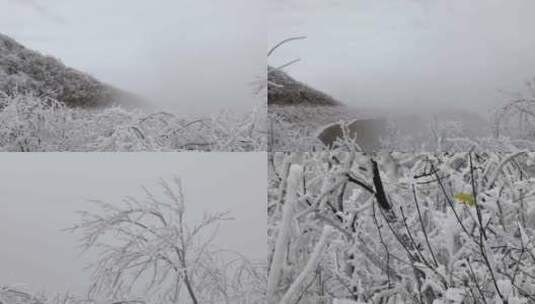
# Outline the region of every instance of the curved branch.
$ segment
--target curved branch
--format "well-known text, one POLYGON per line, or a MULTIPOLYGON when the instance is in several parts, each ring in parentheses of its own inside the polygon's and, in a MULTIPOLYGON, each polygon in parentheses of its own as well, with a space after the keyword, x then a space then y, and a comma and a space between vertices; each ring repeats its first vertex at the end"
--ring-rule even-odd
POLYGON ((278 43, 273 47, 269 50, 267 56, 270 57, 274 51, 284 44, 285 44, 292 41, 298 40, 302 40, 308 38, 305 36, 299 36, 295 37, 292 37, 285 39, 278 43))

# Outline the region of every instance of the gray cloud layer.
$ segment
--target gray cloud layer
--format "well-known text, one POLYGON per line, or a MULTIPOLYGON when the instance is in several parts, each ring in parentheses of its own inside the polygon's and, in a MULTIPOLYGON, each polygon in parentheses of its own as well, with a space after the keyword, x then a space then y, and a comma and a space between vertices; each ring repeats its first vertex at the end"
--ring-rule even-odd
POLYGON ((504 95, 498 90, 513 91, 522 90, 524 81, 535 76, 535 35, 533 35, 535 2, 528 0, 505 1, 491 0, 462 1, 438 0, 425 1, 407 0, 333 0, 329 1, 309 0, 270 1, 269 38, 270 44, 292 35, 308 35, 309 39, 288 45, 269 61, 276 64, 301 56, 303 61, 289 68, 289 72, 298 78, 330 93, 348 104, 364 107, 373 106, 389 107, 394 106, 457 107, 475 110, 486 110, 503 101, 504 95))

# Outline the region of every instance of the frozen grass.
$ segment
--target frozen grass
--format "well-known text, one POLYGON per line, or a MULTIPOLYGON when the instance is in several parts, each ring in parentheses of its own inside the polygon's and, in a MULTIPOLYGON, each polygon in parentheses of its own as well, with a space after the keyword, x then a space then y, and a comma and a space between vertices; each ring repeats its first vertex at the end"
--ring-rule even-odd
POLYGON ((65 107, 62 103, 49 99, 26 95, 8 96, 4 94, 0 97, 0 151, 182 151, 190 150, 205 151, 266 151, 265 106, 260 105, 245 115, 228 112, 223 112, 207 117, 192 118, 185 115, 163 112, 146 113, 139 110, 129 110, 119 107, 114 107, 92 110, 65 107))
POLYGON ((58 294, 52 295, 41 292, 39 293, 33 294, 26 288, 22 286, 0 286, 0 303, 11 304, 97 304, 90 301, 84 301, 69 293, 58 294))

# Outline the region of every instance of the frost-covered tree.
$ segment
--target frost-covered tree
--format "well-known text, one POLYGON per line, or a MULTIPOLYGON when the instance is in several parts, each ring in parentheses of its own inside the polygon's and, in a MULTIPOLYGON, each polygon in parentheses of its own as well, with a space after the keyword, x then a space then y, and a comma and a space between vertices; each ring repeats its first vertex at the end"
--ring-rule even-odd
POLYGON ((511 97, 507 102, 507 103, 498 109, 495 114, 494 125, 496 136, 510 136, 526 140, 532 140, 535 136, 535 78, 526 82, 526 86, 525 92, 519 92, 511 95, 511 97))
POLYGON ((265 273, 263 264, 252 262, 238 254, 214 248, 212 244, 220 223, 230 219, 227 212, 219 212, 207 214, 198 222, 194 224, 186 220, 186 205, 180 181, 176 178, 172 184, 162 180, 160 184, 161 191, 155 192, 144 187, 145 198, 125 197, 120 204, 101 201, 93 201, 99 209, 92 211, 81 211, 81 222, 67 230, 81 233, 80 245, 83 249, 95 251, 99 254, 95 263, 90 266, 93 270, 91 287, 89 289, 89 298, 122 303, 132 303, 124 301, 138 301, 142 303, 251 303, 261 300, 264 296, 265 273))
POLYGON ((319 153, 276 153, 270 158, 269 229, 269 290, 275 300, 271 303, 285 303, 284 299, 292 298, 291 303, 330 303, 335 299, 358 303, 430 303, 434 304, 489 303, 530 303, 535 300, 535 248, 534 153, 521 152, 507 153, 446 153, 442 154, 386 153, 370 154, 330 151, 319 153))

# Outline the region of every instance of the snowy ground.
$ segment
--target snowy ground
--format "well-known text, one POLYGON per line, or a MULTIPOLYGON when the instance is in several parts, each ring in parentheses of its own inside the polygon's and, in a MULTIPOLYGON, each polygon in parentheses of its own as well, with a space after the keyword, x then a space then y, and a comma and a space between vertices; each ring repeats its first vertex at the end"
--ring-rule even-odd
POLYGON ((451 304, 492 303, 535 303, 535 162, 535 153, 524 152, 506 153, 386 153, 370 154, 331 151, 315 153, 274 153, 270 155, 268 210, 268 262, 270 266, 268 293, 272 303, 383 303, 388 304, 413 303, 451 304))

